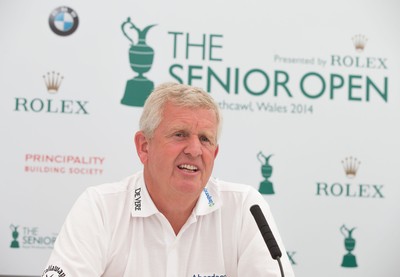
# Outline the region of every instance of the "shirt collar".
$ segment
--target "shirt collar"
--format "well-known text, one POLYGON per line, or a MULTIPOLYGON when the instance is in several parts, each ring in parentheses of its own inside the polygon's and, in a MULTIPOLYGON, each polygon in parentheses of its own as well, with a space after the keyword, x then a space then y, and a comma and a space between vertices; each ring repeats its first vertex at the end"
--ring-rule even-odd
MULTIPOLYGON (((146 217, 150 216, 154 214, 160 213, 154 203, 149 194, 143 178, 143 173, 138 174, 138 178, 134 184, 132 192, 132 206, 131 213, 133 217, 146 217)), ((216 179, 211 178, 204 189, 200 195, 199 199, 193 211, 194 215, 205 215, 210 213, 220 208, 222 204, 218 189, 217 190, 216 179)))
POLYGON ((146 186, 144 181, 143 172, 138 174, 138 178, 134 184, 132 194, 132 206, 131 213, 133 217, 147 217, 160 212, 157 209, 149 194, 146 186))
POLYGON ((205 215, 210 213, 220 208, 222 204, 219 192, 217 188, 216 181, 215 179, 211 178, 204 189, 200 196, 195 208, 194 211, 196 215, 205 215))

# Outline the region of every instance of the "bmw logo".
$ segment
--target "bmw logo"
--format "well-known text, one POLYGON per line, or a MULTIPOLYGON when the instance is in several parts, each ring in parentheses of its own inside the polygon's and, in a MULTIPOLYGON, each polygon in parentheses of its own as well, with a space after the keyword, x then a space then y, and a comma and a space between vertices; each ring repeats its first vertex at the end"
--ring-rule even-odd
POLYGON ((52 11, 49 18, 49 24, 52 31, 56 34, 62 36, 66 36, 70 35, 75 32, 79 24, 79 21, 77 13, 72 9, 68 7, 64 6, 60 7, 59 7, 52 11))

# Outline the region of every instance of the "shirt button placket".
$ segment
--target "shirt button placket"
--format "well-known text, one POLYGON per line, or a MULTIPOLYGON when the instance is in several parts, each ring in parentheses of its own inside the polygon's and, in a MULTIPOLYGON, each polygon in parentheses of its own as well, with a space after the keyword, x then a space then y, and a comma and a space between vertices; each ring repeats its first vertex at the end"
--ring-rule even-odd
POLYGON ((167 266, 167 272, 166 277, 175 277, 179 276, 179 272, 178 255, 178 249, 176 239, 171 245, 169 248, 167 256, 167 263, 166 268, 167 266))

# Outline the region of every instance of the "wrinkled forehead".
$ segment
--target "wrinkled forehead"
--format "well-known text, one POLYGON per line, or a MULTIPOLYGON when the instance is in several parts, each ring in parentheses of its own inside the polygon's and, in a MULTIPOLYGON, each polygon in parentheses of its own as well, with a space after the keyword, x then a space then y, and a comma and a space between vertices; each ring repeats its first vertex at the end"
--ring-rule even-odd
POLYGON ((181 126, 185 126, 188 128, 192 128, 194 127, 202 129, 206 129, 211 131, 217 134, 218 124, 218 118, 214 110, 207 108, 200 107, 180 106, 169 104, 164 108, 161 124, 172 124, 181 126))
POLYGON ((214 121, 213 129, 215 130, 215 136, 217 142, 220 135, 221 129, 221 116, 220 112, 217 107, 215 107, 212 105, 202 103, 184 102, 166 101, 163 106, 161 113, 161 122, 167 116, 171 118, 178 115, 182 110, 189 111, 193 117, 200 114, 204 115, 207 114, 211 114, 211 116, 214 121))

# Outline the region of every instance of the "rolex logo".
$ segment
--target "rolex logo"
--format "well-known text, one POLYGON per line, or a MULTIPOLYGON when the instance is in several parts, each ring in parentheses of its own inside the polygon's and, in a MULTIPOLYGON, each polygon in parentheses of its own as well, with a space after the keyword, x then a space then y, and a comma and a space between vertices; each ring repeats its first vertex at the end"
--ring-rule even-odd
MULTIPOLYGON (((89 101, 83 100, 64 99, 60 99, 57 97, 50 97, 45 99, 38 97, 31 98, 19 97, 15 97, 14 111, 19 112, 49 113, 56 114, 80 114, 89 115, 88 106, 89 101)), ((50 94, 54 94, 58 92, 64 77, 57 72, 53 71, 43 75, 44 82, 46 86, 47 90, 50 94)))
POLYGON ((351 157, 346 157, 343 161, 342 159, 342 163, 346 176, 351 179, 352 179, 356 176, 359 166, 361 162, 357 160, 358 159, 353 157, 349 156, 351 157))
POLYGON ((335 197, 358 198, 384 199, 385 197, 384 189, 385 185, 377 183, 373 184, 369 184, 364 181, 358 184, 352 181, 356 176, 358 172, 361 162, 354 157, 350 156, 342 160, 343 168, 347 178, 352 180, 343 182, 331 180, 329 181, 316 181, 316 195, 319 196, 335 197))
POLYGON ((363 52, 366 44, 368 40, 364 35, 359 34, 354 36, 352 38, 354 46, 357 52, 363 52))
POLYGON ((53 71, 52 72, 48 72, 47 75, 43 75, 43 78, 48 91, 48 92, 52 94, 57 93, 60 86, 62 82, 63 78, 64 77, 59 74, 61 73, 57 73, 53 71))

